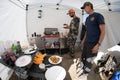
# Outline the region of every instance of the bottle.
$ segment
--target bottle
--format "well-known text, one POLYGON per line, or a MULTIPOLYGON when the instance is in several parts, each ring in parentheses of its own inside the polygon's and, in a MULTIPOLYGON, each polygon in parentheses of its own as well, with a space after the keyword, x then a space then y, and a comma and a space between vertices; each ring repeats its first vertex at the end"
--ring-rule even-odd
POLYGON ((37 35, 35 31, 34 34, 35 38, 37 35))
POLYGON ((16 53, 17 51, 17 46, 14 44, 12 44, 11 50, 16 53))
POLYGON ((32 37, 34 37, 34 34, 32 34, 32 37))
POLYGON ((37 50, 38 49, 36 44, 34 44, 34 49, 37 50))
POLYGON ((53 42, 55 49, 56 47, 56 41, 53 42))
POLYGON ((17 52, 20 53, 22 52, 21 45, 20 46, 20 41, 17 41, 17 52))
POLYGON ((14 61, 15 63, 16 59, 15 54, 12 50, 9 54, 10 54, 10 57, 13 63, 14 61))
POLYGON ((51 46, 51 48, 54 48, 54 43, 52 43, 51 46))

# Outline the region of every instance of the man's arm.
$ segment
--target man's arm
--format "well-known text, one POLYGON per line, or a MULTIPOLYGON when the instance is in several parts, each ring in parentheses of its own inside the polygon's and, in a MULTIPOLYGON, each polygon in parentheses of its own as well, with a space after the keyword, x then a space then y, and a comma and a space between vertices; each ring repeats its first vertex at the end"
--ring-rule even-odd
POLYGON ((98 43, 100 46, 104 38, 105 34, 105 24, 101 24, 99 27, 101 32, 100 37, 98 43))
POLYGON ((86 32, 81 42, 81 45, 83 48, 84 44, 86 37, 86 32))
POLYGON ((105 34, 105 24, 100 24, 99 27, 101 32, 98 43, 93 47, 92 52, 93 53, 97 53, 99 49, 99 47, 101 44, 104 38, 105 34))

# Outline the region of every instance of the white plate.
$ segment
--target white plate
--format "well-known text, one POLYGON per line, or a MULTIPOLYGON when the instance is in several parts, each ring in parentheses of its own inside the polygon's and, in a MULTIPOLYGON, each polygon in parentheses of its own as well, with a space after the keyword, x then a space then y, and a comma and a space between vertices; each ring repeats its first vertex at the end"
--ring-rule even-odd
POLYGON ((47 60, 52 64, 58 64, 62 62, 62 57, 61 57, 57 55, 54 55, 52 56, 47 60), (59 61, 56 63, 54 63, 50 58, 53 57, 59 58, 59 61))
POLYGON ((64 68, 60 66, 55 66, 48 68, 46 72, 45 71, 45 76, 47 80, 63 80, 65 78, 66 74, 66 72, 64 68))
POLYGON ((23 67, 27 65, 32 61, 32 57, 29 55, 25 55, 20 57, 16 60, 15 65, 19 67, 23 67))
POLYGON ((108 49, 108 51, 120 51, 120 46, 118 45, 116 45, 108 49))
POLYGON ((36 52, 36 50, 33 50, 31 47, 30 49, 26 49, 24 52, 24 54, 32 54, 36 52), (31 52, 31 50, 32 50, 32 51, 31 52))

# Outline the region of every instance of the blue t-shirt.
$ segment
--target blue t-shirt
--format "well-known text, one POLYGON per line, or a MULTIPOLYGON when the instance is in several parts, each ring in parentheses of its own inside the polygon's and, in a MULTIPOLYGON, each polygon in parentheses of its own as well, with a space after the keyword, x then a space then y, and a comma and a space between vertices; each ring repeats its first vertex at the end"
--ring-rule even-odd
POLYGON ((85 23, 86 27, 86 42, 92 43, 95 42, 97 43, 99 39, 101 31, 100 33, 100 30, 99 25, 101 24, 105 24, 104 19, 104 17, 99 13, 94 12, 94 13, 88 16, 85 23))

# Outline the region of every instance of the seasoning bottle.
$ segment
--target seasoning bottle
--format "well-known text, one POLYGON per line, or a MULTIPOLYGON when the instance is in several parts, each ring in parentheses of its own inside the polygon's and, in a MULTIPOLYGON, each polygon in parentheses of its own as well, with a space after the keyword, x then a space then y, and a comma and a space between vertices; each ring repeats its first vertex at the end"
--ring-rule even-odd
POLYGON ((35 31, 34 34, 35 38, 37 35, 35 31))
POLYGON ((20 41, 17 41, 17 52, 20 53, 22 52, 20 41))

